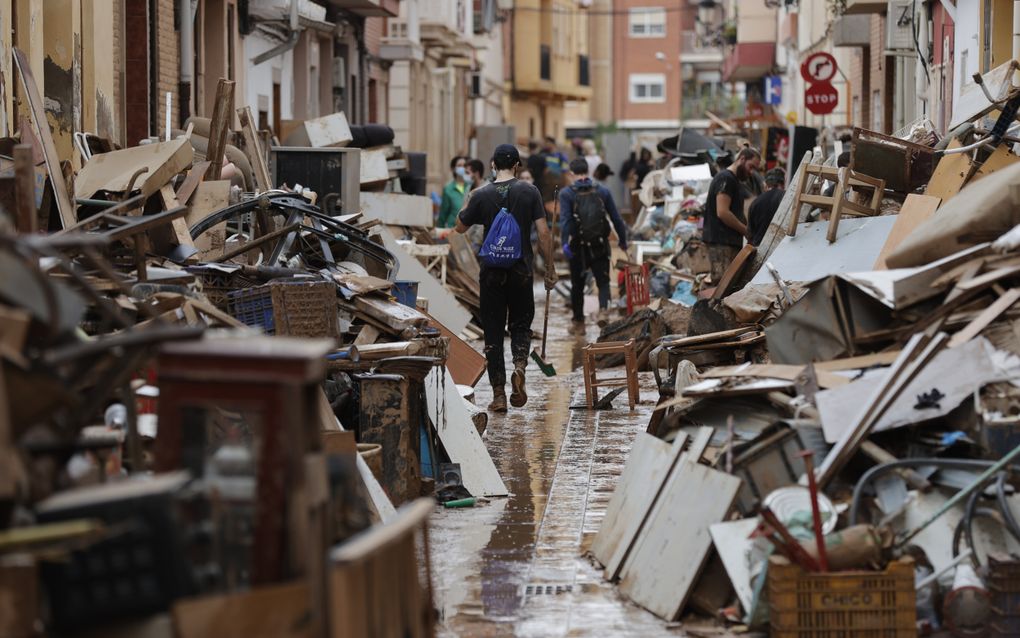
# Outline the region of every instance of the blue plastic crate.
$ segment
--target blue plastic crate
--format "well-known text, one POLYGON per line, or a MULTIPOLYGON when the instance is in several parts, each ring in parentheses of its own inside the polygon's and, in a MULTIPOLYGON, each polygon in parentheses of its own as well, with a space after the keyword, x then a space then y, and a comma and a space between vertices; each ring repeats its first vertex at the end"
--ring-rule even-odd
POLYGON ((275 326, 274 311, 270 284, 228 292, 228 312, 237 319, 248 326, 260 327, 268 334, 275 334, 275 326))

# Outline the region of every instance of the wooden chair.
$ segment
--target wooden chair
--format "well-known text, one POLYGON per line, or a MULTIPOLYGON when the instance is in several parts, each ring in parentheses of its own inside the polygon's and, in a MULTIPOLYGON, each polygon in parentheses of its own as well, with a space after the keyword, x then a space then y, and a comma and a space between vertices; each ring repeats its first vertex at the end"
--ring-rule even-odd
POLYGON ((839 221, 842 215, 861 216, 876 216, 880 214, 881 202, 885 187, 885 180, 852 171, 846 167, 838 168, 802 162, 799 169, 800 179, 794 206, 794 213, 790 218, 787 234, 792 237, 796 235, 796 227, 799 222, 801 206, 805 204, 830 211, 830 219, 827 238, 830 243, 836 240, 839 221), (862 188, 871 189, 872 193, 869 203, 865 205, 849 200, 850 193, 862 188), (825 181, 836 181, 836 186, 831 196, 810 193, 813 186, 818 186, 820 190, 825 181))
POLYGON ((626 288, 627 314, 631 316, 636 310, 650 305, 650 293, 648 283, 648 268, 646 263, 641 265, 628 265, 626 272, 626 288))
POLYGON ((598 400, 597 392, 599 387, 627 387, 629 407, 632 412, 639 399, 639 390, 637 374, 637 361, 634 339, 623 342, 608 342, 588 344, 584 347, 583 366, 587 407, 593 410, 598 400), (597 378, 597 366, 596 357, 601 355, 618 354, 624 353, 626 376, 603 379, 597 378))

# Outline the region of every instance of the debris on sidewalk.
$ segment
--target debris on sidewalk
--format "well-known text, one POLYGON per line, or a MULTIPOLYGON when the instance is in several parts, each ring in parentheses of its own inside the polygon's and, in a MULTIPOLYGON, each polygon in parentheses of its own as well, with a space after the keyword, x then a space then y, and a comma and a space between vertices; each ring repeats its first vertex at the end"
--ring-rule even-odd
POLYGON ((697 296, 686 331, 656 336, 663 323, 650 308, 605 328, 602 339, 639 338, 649 341, 648 366, 655 371, 661 398, 646 431, 635 443, 590 553, 625 596, 668 621, 691 620, 704 613, 783 636, 844 630, 850 635, 914 635, 943 627, 956 635, 1008 635, 1014 615, 986 602, 1005 591, 1002 570, 1020 551, 1012 460, 1020 453, 1015 412, 1019 391, 1020 218, 1011 194, 1020 186, 1020 168, 1007 144, 989 137, 984 148, 965 138, 947 148, 975 147, 970 156, 935 147, 936 136, 917 142, 854 129, 850 168, 827 169, 824 156, 807 153, 752 260, 715 302, 709 265, 699 258, 698 228, 678 211, 698 212, 705 184, 672 185, 665 172, 642 194, 645 207, 634 230, 662 247, 639 262, 697 296), (728 586, 724 604, 707 611, 691 595, 701 584, 716 583, 721 568, 728 586), (943 188, 949 163, 973 161, 973 173, 955 189, 943 188))

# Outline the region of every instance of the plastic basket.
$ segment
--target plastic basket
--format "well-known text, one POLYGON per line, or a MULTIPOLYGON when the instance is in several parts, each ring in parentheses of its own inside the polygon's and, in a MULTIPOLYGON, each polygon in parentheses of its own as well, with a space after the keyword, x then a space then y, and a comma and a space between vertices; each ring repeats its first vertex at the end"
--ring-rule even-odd
POLYGON ((913 560, 906 559, 892 563, 883 572, 857 571, 826 573, 809 573, 779 557, 771 557, 768 570, 770 637, 775 638, 916 638, 916 600, 913 560))
POLYGON ((988 566, 987 587, 990 595, 992 611, 989 623, 989 636, 994 638, 1020 636, 1020 561, 1007 557, 993 555, 989 555, 988 566))
POLYGON ((324 281, 270 282, 265 285, 228 293, 228 305, 230 314, 247 325, 261 327, 268 334, 307 337, 338 337, 336 288, 333 283, 324 281))

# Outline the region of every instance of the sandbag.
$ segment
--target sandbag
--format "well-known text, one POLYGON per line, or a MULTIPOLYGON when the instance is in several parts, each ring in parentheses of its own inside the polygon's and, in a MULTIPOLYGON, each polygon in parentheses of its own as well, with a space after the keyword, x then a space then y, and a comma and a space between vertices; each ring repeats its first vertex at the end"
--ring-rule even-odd
POLYGON ((935 214, 919 226, 886 258, 888 268, 898 268, 922 266, 983 242, 993 240, 1020 223, 1020 163, 1014 163, 968 185, 942 205, 935 214), (1013 187, 1017 189, 1016 197, 1012 197, 1010 192, 1013 187))

